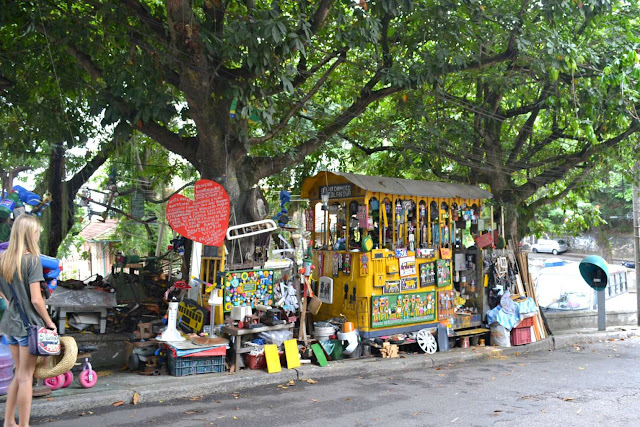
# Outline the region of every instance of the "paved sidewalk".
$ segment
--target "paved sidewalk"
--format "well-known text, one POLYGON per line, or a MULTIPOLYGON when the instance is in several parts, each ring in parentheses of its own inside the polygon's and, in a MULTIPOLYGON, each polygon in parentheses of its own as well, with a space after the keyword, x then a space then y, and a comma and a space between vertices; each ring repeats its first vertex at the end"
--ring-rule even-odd
MULTIPOLYGON (((32 409, 32 417, 58 416, 71 413, 77 414, 98 408, 106 408, 121 405, 133 405, 134 399, 140 403, 163 402, 215 393, 229 393, 261 385, 284 384, 292 380, 322 378, 337 376, 350 376, 375 373, 386 374, 392 372, 432 368, 457 363, 468 363, 476 360, 536 351, 552 351, 577 344, 615 339, 623 339, 640 336, 640 328, 636 326, 612 327, 601 333, 594 329, 565 331, 541 341, 526 345, 508 348, 494 347, 472 347, 467 349, 455 348, 447 352, 438 352, 432 355, 424 354, 403 355, 403 357, 392 359, 373 358, 336 361, 323 368, 313 365, 306 365, 294 370, 283 369, 281 373, 269 374, 263 371, 243 370, 236 374, 207 374, 182 377, 166 376, 147 376, 125 372, 98 371, 99 376, 98 383, 92 389, 83 389, 75 382, 66 389, 54 391, 50 396, 34 399, 32 409)), ((4 404, 0 411, 4 417, 4 404)), ((2 396, 0 402, 6 399, 2 396)))

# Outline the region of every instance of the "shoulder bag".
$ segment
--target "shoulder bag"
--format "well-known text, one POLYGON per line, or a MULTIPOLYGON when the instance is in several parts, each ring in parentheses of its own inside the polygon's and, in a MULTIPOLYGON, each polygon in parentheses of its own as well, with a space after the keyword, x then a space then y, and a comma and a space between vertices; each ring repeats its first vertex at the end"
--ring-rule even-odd
POLYGON ((58 355, 60 352, 60 342, 58 333, 43 326, 33 325, 29 324, 27 317, 19 302, 13 286, 9 284, 13 297, 13 300, 17 307, 28 334, 28 345, 30 354, 37 356, 49 356, 58 355))

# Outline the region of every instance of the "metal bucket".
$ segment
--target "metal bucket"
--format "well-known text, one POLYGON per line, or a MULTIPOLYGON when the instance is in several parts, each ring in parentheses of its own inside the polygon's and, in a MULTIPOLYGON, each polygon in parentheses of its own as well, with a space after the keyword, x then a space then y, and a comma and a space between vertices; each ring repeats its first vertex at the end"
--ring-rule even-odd
POLYGON ((314 336, 317 340, 322 341, 328 340, 330 336, 336 334, 336 327, 327 322, 314 322, 314 336))

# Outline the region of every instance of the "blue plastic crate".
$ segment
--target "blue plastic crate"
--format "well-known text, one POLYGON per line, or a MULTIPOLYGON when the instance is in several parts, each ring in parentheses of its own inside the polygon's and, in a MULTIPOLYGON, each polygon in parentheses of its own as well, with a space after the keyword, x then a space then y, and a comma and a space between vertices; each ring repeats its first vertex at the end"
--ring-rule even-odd
POLYGON ((226 356, 189 357, 177 357, 169 353, 168 366, 170 374, 176 376, 185 376, 199 374, 226 372, 226 356))

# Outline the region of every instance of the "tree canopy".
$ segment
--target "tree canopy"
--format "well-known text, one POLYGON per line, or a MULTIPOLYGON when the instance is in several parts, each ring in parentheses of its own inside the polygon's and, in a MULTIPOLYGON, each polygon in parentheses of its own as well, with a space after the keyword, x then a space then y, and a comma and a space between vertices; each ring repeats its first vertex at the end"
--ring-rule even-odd
MULTIPOLYGON (((487 184, 501 202, 530 207, 557 198, 576 186, 587 173, 602 164, 600 154, 610 152, 638 128, 635 114, 637 70, 635 4, 611 0, 559 1, 506 0, 488 3, 476 0, 440 1, 387 0, 383 1, 128 0, 28 1, 2 3, 0 90, 9 93, 47 81, 47 102, 59 103, 65 115, 98 117, 104 129, 113 124, 138 131, 190 162, 202 177, 224 182, 239 222, 255 219, 256 183, 301 164, 305 174, 315 168, 312 155, 321 160, 330 144, 348 140, 369 155, 391 146, 395 151, 363 159, 355 156, 351 160, 383 172, 402 167, 401 176, 428 174, 457 181, 487 184)), ((21 100, 33 107, 39 99, 26 97, 21 100)))
MULTIPOLYGON (((637 109, 640 92, 640 60, 638 54, 637 4, 624 2, 598 2, 581 3, 549 2, 523 9, 517 17, 506 17, 523 23, 516 39, 517 48, 508 60, 480 70, 471 70, 443 76, 433 84, 379 109, 381 117, 369 116, 360 124, 374 132, 348 135, 355 149, 368 156, 378 153, 378 160, 367 165, 424 178, 426 170, 440 179, 486 185, 493 192, 497 203, 510 206, 513 225, 510 235, 523 235, 538 208, 559 201, 567 208, 575 208, 582 194, 607 175, 613 164, 635 158, 636 137, 631 137, 640 127, 637 109), (394 126, 376 126, 375 121, 394 126)), ((481 49, 494 47, 495 35, 477 42, 481 49)), ((502 2, 493 6, 498 10, 502 2)))

